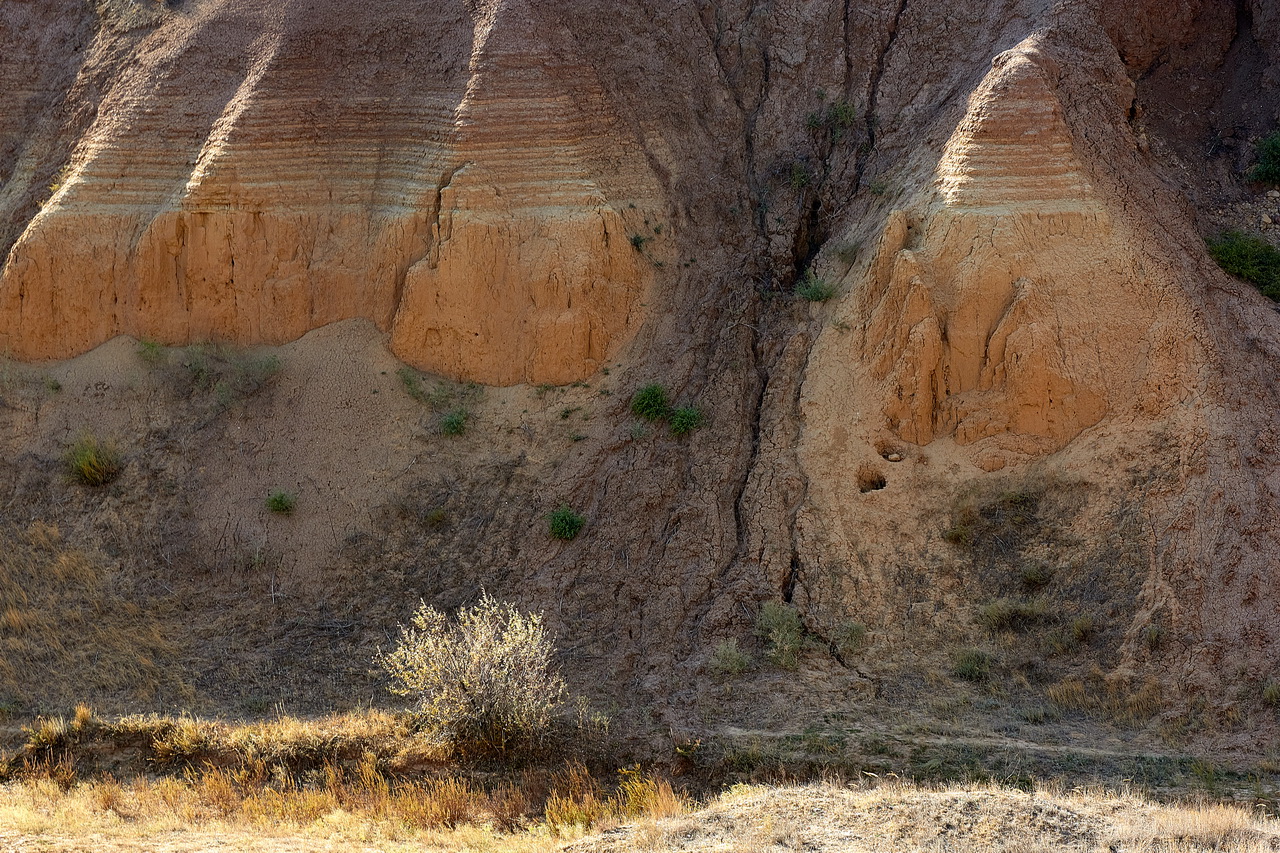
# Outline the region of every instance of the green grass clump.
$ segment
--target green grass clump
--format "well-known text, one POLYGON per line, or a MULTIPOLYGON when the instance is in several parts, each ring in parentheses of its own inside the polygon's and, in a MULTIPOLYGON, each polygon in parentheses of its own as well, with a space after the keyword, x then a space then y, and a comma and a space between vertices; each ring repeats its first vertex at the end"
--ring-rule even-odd
POLYGON ((1031 589, 1037 589, 1046 585, 1052 580, 1053 571, 1048 565, 1038 562, 1031 562, 1021 567, 1019 571, 1019 577, 1024 587, 1031 589))
POLYGON ((1257 162, 1249 174, 1250 179, 1254 181, 1271 184, 1280 184, 1280 131, 1276 131, 1261 139, 1256 147, 1257 162))
POLYGON ((73 444, 64 455, 64 464, 70 477, 75 481, 87 486, 95 487, 105 485, 116 479, 123 467, 118 449, 111 443, 102 441, 90 433, 86 433, 73 444))
POLYGON ((290 493, 282 490, 274 490, 268 494, 266 501, 266 506, 271 512, 283 515, 287 515, 292 514, 296 506, 297 500, 296 495, 290 493))
POLYGON ((467 409, 462 408, 458 408, 447 413, 441 417, 440 424, 441 433, 448 436, 458 436, 465 432, 468 415, 467 409))
POLYGON ((851 656, 861 650, 866 645, 867 630, 865 626, 857 622, 847 621, 840 625, 833 636, 833 642, 837 652, 843 657, 851 656))
POLYGON ((585 524, 585 518, 575 512, 568 505, 562 505, 548 515, 550 535, 554 538, 566 541, 573 540, 580 532, 585 524))
POLYGON ((660 384, 651 384, 642 388, 632 397, 631 410, 633 414, 645 420, 655 421, 666 417, 670 414, 671 408, 666 389, 660 384))
POLYGON ((677 408, 672 411, 669 420, 670 430, 673 435, 680 436, 690 433, 703 425, 705 418, 701 410, 696 407, 689 406, 677 408))
POLYGON ((412 399, 425 404, 429 403, 429 392, 423 388, 419 374, 409 367, 402 367, 395 372, 405 391, 412 399))
POLYGON ((1228 231, 1207 241, 1209 253, 1226 273, 1253 283, 1263 295, 1280 302, 1280 252, 1263 238, 1236 231, 1228 231))
POLYGON ((1262 691, 1262 700, 1264 705, 1274 708, 1280 706, 1280 683, 1274 682, 1267 682, 1262 691))
POLYGON ((953 662, 952 673, 955 677, 975 683, 986 681, 990 676, 993 661, 991 655, 979 649, 970 648, 959 651, 955 656, 953 662))
POLYGON ((136 352, 141 359, 149 364, 155 365, 161 362, 165 355, 165 347, 157 341, 151 339, 143 338, 138 341, 136 352))
POLYGON ((801 161, 796 161, 791 166, 789 177, 789 183, 792 189, 798 191, 803 189, 811 183, 812 177, 807 164, 801 161))
POLYGON ((810 302, 825 302, 836 295, 836 286, 818 275, 811 269, 799 280, 794 291, 797 297, 810 302))
POLYGON ((1007 598, 1002 598, 988 603, 979 610, 976 622, 992 631, 1025 631, 1047 617, 1047 607, 1044 601, 1037 599, 1031 601, 1007 598))
POLYGON ((796 669, 799 663, 799 656, 804 644, 804 630, 798 611, 786 604, 770 601, 763 605, 757 618, 755 633, 767 642, 766 659, 779 668, 790 670, 796 669))
POLYGON ((1089 614, 1084 614, 1074 619, 1071 624, 1071 634, 1074 641, 1078 644, 1083 644, 1088 642, 1093 636, 1097 630, 1097 622, 1093 615, 1089 614))

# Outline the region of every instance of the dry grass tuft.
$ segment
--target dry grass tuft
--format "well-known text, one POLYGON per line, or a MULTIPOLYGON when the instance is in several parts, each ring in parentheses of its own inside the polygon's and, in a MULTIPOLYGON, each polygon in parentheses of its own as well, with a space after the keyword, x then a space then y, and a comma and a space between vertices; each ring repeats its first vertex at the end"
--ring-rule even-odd
POLYGON ((1144 851, 1227 851, 1276 850, 1280 842, 1273 829, 1248 810, 1224 804, 1194 804, 1179 807, 1167 806, 1154 807, 1138 819, 1129 819, 1116 829, 1109 842, 1113 849, 1144 851))
POLYGON ((1126 681, 1110 681, 1096 671, 1084 679, 1074 677, 1065 679, 1047 689, 1047 696, 1053 703, 1064 709, 1081 711, 1122 725, 1135 726, 1143 725, 1162 709, 1162 698, 1159 685, 1153 681, 1137 684, 1126 681))

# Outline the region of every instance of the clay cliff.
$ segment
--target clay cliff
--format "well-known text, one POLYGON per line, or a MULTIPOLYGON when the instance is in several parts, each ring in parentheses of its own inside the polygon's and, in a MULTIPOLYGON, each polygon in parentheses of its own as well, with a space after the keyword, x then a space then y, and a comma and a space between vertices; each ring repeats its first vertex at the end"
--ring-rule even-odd
MULTIPOLYGON (((516 0, 337 2, 9 0, 0 11, 0 348, 35 369, 80 356, 122 334, 175 347, 211 342, 324 349, 325 326, 363 319, 397 358, 422 371, 491 388, 479 415, 488 443, 410 451, 407 401, 352 397, 346 444, 308 462, 338 472, 316 489, 329 497, 291 528, 273 527, 234 499, 261 464, 297 472, 289 454, 310 455, 299 420, 327 418, 319 367, 281 378, 292 396, 203 433, 198 446, 227 448, 221 475, 190 461, 177 503, 149 502, 147 525, 184 542, 183 561, 204 569, 233 527, 255 546, 306 555, 289 571, 301 589, 323 573, 395 572, 406 594, 456 604, 485 587, 551 613, 581 681, 675 730, 697 726, 711 648, 728 636, 749 643, 758 602, 775 598, 796 607, 812 640, 801 679, 777 693, 820 707, 859 696, 925 702, 923 672, 941 669, 958 644, 989 644, 1025 690, 1078 679, 1160 694, 1164 717, 1248 702, 1279 654, 1276 392, 1269 359, 1280 352, 1280 320, 1265 298, 1215 267, 1202 238, 1263 190, 1245 179, 1254 139, 1272 130, 1280 103, 1280 13, 1269 3, 980 2, 619 2, 516 0), (1029 566, 1043 566, 1053 618, 1090 620, 1085 646, 1040 654, 974 622, 983 602, 1027 594, 1029 566), (655 380, 708 414, 706 427, 678 438, 629 418, 629 394, 655 380), (435 532, 388 510, 427 494, 466 522, 435 532), (596 416, 565 446, 542 389, 574 382, 608 395, 558 388, 565 420, 586 405, 596 416), (562 501, 586 513, 586 533, 568 545, 548 539, 541 518, 562 501), (277 456, 240 458, 232 428, 271 434, 277 456), (838 651, 841 625, 864 626, 869 644, 857 662, 838 651), (802 282, 831 288, 825 302, 795 297, 802 282), (381 542, 374 556, 351 556, 360 535, 381 542), (349 523, 342 542, 318 534, 349 523)), ((35 501, 21 458, 50 459, 84 413, 53 401, 51 414, 11 416, 9 507, 35 501)), ((356 632, 364 644, 402 613, 386 611, 356 632)), ((355 345, 342 363, 394 368, 355 345)), ((1260 710, 1244 729, 1275 728, 1260 710)))

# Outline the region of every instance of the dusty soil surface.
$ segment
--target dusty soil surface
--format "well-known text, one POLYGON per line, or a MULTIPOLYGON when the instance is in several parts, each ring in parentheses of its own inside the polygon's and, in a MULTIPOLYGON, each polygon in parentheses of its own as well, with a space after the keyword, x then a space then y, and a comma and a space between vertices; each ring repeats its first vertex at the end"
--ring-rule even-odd
POLYGON ((831 787, 798 789, 760 789, 731 792, 710 808, 690 815, 625 827, 568 845, 565 849, 577 853, 642 850, 665 851, 881 851, 1029 851, 1266 850, 1280 848, 1280 827, 1238 811, 1165 808, 1122 797, 1028 793, 997 789, 928 791, 910 790, 853 791, 831 787))

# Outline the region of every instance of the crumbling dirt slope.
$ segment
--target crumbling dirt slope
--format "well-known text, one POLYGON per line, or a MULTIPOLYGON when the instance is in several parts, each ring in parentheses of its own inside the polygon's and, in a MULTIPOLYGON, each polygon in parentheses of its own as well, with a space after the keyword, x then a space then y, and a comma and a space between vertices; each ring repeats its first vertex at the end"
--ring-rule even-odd
POLYGON ((168 623, 188 647, 184 678, 206 702, 254 703, 281 693, 332 706, 378 693, 366 661, 419 597, 453 606, 488 591, 549 612, 575 686, 635 715, 655 738, 680 741, 729 722, 777 728, 869 701, 920 709, 945 696, 988 709, 1046 702, 1156 738, 1265 752, 1276 723, 1262 697, 1279 649, 1273 353, 1280 352, 1280 327, 1271 304, 1208 260, 1201 236, 1262 190, 1242 179, 1253 140, 1276 120, 1275 12, 1267 2, 1195 3, 903 2, 409 2, 390 5, 192 0, 161 10, 134 0, 84 4, 10 0, 0 12, 0 218, 7 255, 0 277, 0 344, 14 358, 3 390, 0 504, 15 531, 46 523, 187 614, 168 623), (128 460, 120 481, 97 491, 67 483, 58 472, 61 449, 85 428, 115 435, 128 460), (806 631, 798 670, 779 673, 751 628, 762 600, 795 606, 806 631), (708 415, 687 437, 629 416, 630 394, 653 381, 708 415), (281 369, 256 378, 236 349, 223 351, 213 379, 189 344, 272 345, 281 369), (712 651, 730 637, 754 654, 757 668, 734 681, 713 678, 712 651), (435 402, 406 395, 394 356, 448 379, 435 402), (564 503, 587 517, 583 534, 567 544, 548 537, 544 515, 564 503), (950 675, 956 654, 969 647, 989 656, 989 679, 975 687, 950 675), (274 487, 299 493, 293 518, 270 515, 262 495, 274 487), (462 407, 471 426, 456 440, 440 435, 441 417, 462 407), (982 616, 1000 599, 1032 608, 1013 622, 982 616), (826 302, 796 298, 797 283, 833 288, 826 302))

